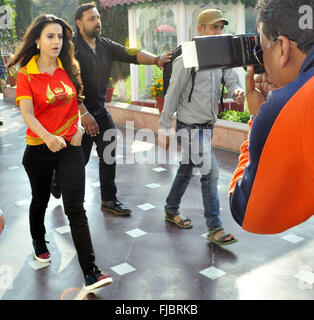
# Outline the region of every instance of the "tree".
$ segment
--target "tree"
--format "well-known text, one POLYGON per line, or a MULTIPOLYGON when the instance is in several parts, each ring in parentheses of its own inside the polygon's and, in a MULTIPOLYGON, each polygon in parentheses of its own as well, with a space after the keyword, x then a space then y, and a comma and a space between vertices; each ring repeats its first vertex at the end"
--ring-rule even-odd
MULTIPOLYGON (((96 2, 99 10, 102 24, 102 35, 107 38, 125 46, 128 38, 128 6, 117 6, 109 9, 105 9, 101 7, 98 0, 96 2)), ((118 81, 118 80, 127 78, 130 74, 130 69, 129 64, 118 62, 113 62, 112 75, 114 82, 118 81)))
POLYGON ((60 0, 55 0, 51 1, 43 0, 33 0, 33 16, 35 17, 41 14, 52 14, 63 19, 64 20, 72 26, 72 29, 75 25, 74 18, 74 10, 78 4, 77 0, 66 0, 68 1, 60 0))
POLYGON ((16 12, 16 18, 15 22, 17 38, 20 39, 22 38, 27 28, 30 24, 32 20, 32 0, 15 0, 16 12))
POLYGON ((0 26, 1 31, 0 34, 0 48, 2 53, 6 53, 6 54, 12 51, 13 45, 16 38, 14 21, 15 19, 15 13, 11 4, 9 0, 0 0, 0 7, 4 6, 8 6, 10 8, 8 13, 7 10, 3 10, 3 16, 1 16, 1 21, 4 25, 0 26), (12 25, 8 20, 8 19, 12 19, 12 25))

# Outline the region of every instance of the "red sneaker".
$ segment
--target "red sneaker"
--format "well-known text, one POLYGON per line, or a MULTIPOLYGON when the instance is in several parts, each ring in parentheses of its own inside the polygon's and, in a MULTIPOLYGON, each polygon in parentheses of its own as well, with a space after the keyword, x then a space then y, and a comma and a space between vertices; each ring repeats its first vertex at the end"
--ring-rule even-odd
POLYGON ((85 275, 85 284, 84 289, 85 291, 89 291, 94 290, 100 288, 104 286, 110 285, 112 283, 112 279, 110 275, 104 275, 96 266, 91 274, 85 275))
POLYGON ((51 261, 50 254, 50 253, 47 248, 45 240, 33 240, 33 252, 35 259, 39 261, 39 262, 46 263, 51 261))

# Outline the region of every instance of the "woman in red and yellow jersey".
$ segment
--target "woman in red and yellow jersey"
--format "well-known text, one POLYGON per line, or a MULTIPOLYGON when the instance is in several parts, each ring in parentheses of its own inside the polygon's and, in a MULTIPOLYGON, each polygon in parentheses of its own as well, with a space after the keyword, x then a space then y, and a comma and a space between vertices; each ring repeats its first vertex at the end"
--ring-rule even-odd
POLYGON ((50 254, 46 246, 44 218, 50 195, 51 182, 53 171, 57 173, 63 199, 64 210, 69 219, 73 241, 77 251, 79 260, 85 279, 85 290, 93 289, 112 283, 111 277, 103 274, 95 264, 95 257, 90 235, 89 227, 83 204, 85 188, 85 166, 84 155, 81 147, 82 131, 79 126, 79 109, 84 110, 79 66, 74 57, 73 45, 71 41, 72 33, 71 27, 61 19, 51 15, 41 15, 35 19, 26 32, 21 45, 7 66, 10 67, 18 63, 21 68, 18 73, 17 80, 17 103, 20 107, 25 122, 28 126, 26 140, 27 146, 22 160, 30 181, 32 192, 32 201, 30 207, 30 230, 33 241, 34 257, 41 262, 50 262, 50 254))

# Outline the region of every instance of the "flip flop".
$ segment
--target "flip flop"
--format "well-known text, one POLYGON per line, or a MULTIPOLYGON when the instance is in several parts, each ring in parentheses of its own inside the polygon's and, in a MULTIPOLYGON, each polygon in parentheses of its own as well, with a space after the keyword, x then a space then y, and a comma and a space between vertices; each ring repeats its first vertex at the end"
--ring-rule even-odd
POLYGON ((231 236, 231 234, 227 234, 220 237, 218 240, 214 239, 214 235, 218 232, 225 229, 219 227, 214 229, 209 230, 209 231, 206 237, 207 237, 208 240, 218 245, 219 245, 223 246, 232 244, 237 242, 238 240, 233 237, 232 239, 227 240, 225 239, 231 236))

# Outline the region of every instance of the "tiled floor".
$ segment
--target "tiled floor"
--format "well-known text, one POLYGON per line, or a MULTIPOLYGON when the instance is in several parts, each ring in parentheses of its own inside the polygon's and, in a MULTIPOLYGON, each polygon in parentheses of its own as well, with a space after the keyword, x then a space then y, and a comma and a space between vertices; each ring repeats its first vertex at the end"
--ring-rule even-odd
POLYGON ((314 223, 313 219, 282 234, 267 236, 250 234, 244 231, 233 221, 228 206, 227 191, 231 176, 237 161, 237 154, 215 150, 220 167, 220 177, 219 190, 222 222, 227 232, 234 233, 239 240, 236 244, 223 248, 209 243, 204 236, 206 229, 202 206, 199 177, 194 177, 183 200, 181 211, 192 218, 194 227, 189 230, 182 230, 164 220, 163 211, 164 201, 177 169, 177 164, 123 164, 123 159, 128 155, 138 152, 152 152, 154 146, 139 141, 131 146, 120 141, 119 165, 117 171, 118 198, 133 210, 132 217, 120 217, 101 212, 97 158, 94 151, 87 169, 86 206, 98 266, 112 275, 114 281, 112 285, 87 295, 82 290, 82 277, 73 245, 67 220, 63 212, 61 201, 51 198, 46 217, 47 238, 53 262, 45 265, 35 262, 32 255, 27 213, 30 200, 30 189, 27 177, 21 164, 25 144, 24 137, 25 126, 19 112, 15 107, 0 100, 0 119, 5 121, 0 128, 0 209, 4 212, 7 226, 0 238, 0 299, 9 300, 23 299, 28 300, 72 299, 127 300, 142 300, 159 299, 163 300, 258 299, 313 299, 314 269, 314 223))

